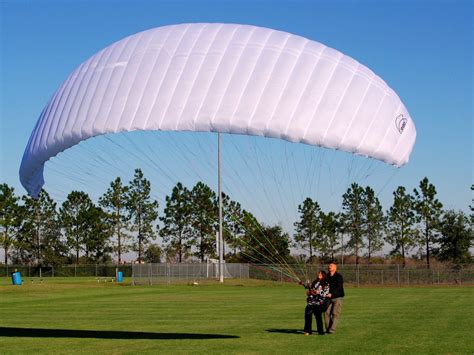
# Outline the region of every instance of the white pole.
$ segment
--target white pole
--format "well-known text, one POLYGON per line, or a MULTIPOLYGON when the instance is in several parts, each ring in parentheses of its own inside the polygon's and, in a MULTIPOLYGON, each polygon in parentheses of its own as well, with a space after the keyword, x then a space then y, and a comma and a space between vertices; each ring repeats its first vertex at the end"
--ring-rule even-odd
POLYGON ((219 206, 219 280, 222 284, 224 282, 223 249, 223 237, 222 214, 222 201, 221 178, 221 135, 222 134, 218 133, 218 184, 219 206))

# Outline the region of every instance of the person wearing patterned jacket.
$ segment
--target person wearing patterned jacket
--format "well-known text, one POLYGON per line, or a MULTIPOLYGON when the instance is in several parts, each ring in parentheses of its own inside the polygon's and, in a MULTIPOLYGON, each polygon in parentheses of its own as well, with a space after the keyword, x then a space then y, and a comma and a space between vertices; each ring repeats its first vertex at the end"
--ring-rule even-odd
POLYGON ((327 299, 326 297, 329 292, 329 285, 326 279, 326 272, 322 271, 319 271, 317 280, 313 281, 310 285, 303 285, 308 290, 306 291, 307 297, 307 305, 305 309, 305 316, 304 335, 312 335, 312 315, 314 314, 316 320, 318 335, 324 335, 324 332, 322 314, 326 311, 327 303, 327 299))

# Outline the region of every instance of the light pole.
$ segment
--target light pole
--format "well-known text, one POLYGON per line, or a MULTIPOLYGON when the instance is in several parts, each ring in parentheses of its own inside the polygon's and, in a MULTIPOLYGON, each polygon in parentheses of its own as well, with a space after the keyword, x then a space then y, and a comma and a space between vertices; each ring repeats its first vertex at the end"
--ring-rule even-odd
POLYGON ((222 193, 221 184, 222 180, 221 173, 221 135, 222 134, 218 133, 218 184, 219 206, 219 252, 218 250, 219 256, 219 280, 222 284, 224 282, 223 247, 223 239, 222 210, 223 206, 222 201, 222 193))

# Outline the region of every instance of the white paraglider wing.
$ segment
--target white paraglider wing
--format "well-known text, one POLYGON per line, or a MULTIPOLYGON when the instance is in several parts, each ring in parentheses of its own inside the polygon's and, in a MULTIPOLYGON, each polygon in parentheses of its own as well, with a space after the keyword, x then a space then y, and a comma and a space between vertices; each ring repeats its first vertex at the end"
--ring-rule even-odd
POLYGON ((349 57, 320 43, 287 33, 253 26, 229 24, 182 24, 153 29, 130 36, 107 47, 79 66, 58 89, 42 112, 32 133, 24 154, 20 170, 21 182, 31 196, 37 196, 44 182, 43 173, 45 161, 83 140, 102 134, 135 130, 212 131, 280 138, 285 140, 338 149, 378 159, 399 167, 407 162, 415 141, 416 129, 405 107, 395 92, 382 80, 367 68, 349 57))

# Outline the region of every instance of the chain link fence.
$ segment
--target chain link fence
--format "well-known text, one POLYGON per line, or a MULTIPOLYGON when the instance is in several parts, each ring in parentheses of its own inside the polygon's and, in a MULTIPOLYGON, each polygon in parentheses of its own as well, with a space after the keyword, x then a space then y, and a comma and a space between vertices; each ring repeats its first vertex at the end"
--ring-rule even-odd
MULTIPOLYGON (((215 279, 219 278, 218 264, 214 263, 161 263, 159 264, 140 264, 106 265, 100 264, 82 265, 37 266, 33 265, 0 265, 0 277, 10 277, 12 272, 19 271, 24 278, 33 277, 95 277, 99 279, 114 279, 117 271, 121 271, 124 277, 131 278, 132 284, 168 284, 184 282, 194 282, 206 279, 215 279)), ((370 264, 360 264, 358 265, 338 265, 338 272, 342 274, 346 285, 355 286, 400 286, 444 284, 474 284, 474 264, 458 265, 447 265, 443 264, 435 265, 428 269, 425 265, 413 266, 370 264)), ((265 265, 238 263, 225 263, 225 279, 253 279, 268 280, 280 282, 295 282, 295 278, 288 275, 295 275, 302 280, 314 279, 319 270, 326 270, 328 266, 311 264, 299 265, 265 265)))
MULTIPOLYGON (((474 284, 474 264, 454 265, 445 265, 441 264, 427 268, 426 265, 415 265, 405 266, 398 264, 389 265, 383 264, 359 264, 357 265, 338 265, 337 271, 342 274, 346 285, 357 286, 400 286, 446 284, 474 284)), ((301 280, 312 280, 316 278, 317 274, 320 270, 327 271, 327 265, 307 265, 291 265, 287 266, 277 265, 252 265, 250 272, 251 278, 279 281, 292 281, 292 279, 285 275, 285 271, 291 268, 301 280)))
MULTIPOLYGON (((213 263, 201 263, 191 264, 187 263, 175 264, 168 263, 166 264, 134 264, 132 268, 132 284, 136 285, 143 284, 168 284, 185 281, 190 282, 195 282, 206 279, 215 279, 219 278, 219 264, 213 263)), ((250 265, 241 263, 226 263, 224 266, 224 277, 228 279, 246 279, 250 278, 250 265)))
POLYGON ((89 277, 112 278, 116 276, 116 271, 122 271, 124 277, 132 277, 132 264, 118 265, 94 264, 80 264, 78 265, 57 265, 53 266, 21 265, 0 265, 0 277, 11 276, 11 273, 17 271, 21 273, 23 277, 89 277))

